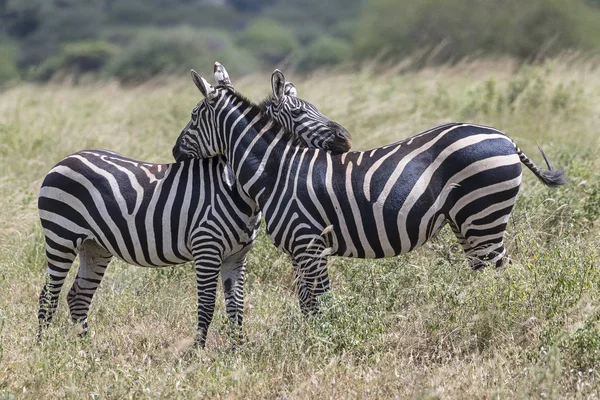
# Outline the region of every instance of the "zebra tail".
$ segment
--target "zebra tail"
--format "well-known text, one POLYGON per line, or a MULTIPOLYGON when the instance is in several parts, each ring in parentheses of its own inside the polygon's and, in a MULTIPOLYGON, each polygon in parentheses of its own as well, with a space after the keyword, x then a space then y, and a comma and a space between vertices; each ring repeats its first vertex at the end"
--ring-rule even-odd
POLYGON ((515 144, 516 151, 522 163, 526 166, 546 185, 550 187, 554 187, 564 185, 566 182, 563 169, 553 169, 546 155, 538 144, 538 148, 541 153, 548 168, 548 169, 539 168, 531 159, 527 157, 519 147, 515 144))

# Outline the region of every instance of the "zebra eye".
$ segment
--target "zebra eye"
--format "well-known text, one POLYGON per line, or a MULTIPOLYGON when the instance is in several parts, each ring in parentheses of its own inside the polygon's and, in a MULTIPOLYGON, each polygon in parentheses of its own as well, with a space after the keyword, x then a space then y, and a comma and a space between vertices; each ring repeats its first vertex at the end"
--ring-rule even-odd
POLYGON ((300 108, 290 109, 291 114, 294 118, 298 118, 298 117, 302 116, 303 112, 304 111, 300 108))

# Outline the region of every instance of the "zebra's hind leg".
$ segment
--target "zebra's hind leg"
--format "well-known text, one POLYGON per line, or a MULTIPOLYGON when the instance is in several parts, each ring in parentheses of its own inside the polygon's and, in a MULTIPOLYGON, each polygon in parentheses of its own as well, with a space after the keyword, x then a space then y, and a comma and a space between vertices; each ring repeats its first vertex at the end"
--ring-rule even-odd
POLYGON ((107 266, 112 258, 112 254, 92 240, 86 240, 81 246, 79 251, 80 263, 77 276, 68 294, 67 299, 71 318, 73 322, 81 324, 81 329, 80 336, 86 336, 88 329, 87 318, 92 299, 105 273, 107 266))
POLYGON ((457 239, 461 245, 471 264, 472 270, 478 270, 489 264, 499 268, 506 264, 512 262, 508 259, 506 250, 504 246, 504 235, 508 218, 508 214, 506 216, 489 224, 476 225, 471 223, 459 229, 456 223, 451 220, 450 225, 457 239))
POLYGON ((230 335, 235 344, 239 344, 243 338, 242 329, 244 305, 244 290, 245 276, 246 256, 244 255, 241 259, 238 257, 232 260, 225 260, 222 265, 221 270, 221 275, 226 305, 226 310, 230 323, 230 335))
POLYGON ((206 343, 207 330, 212 320, 214 312, 216 297, 216 290, 218 281, 218 277, 221 264, 221 256, 210 252, 194 253, 195 263, 196 279, 198 302, 198 327, 195 345, 204 348, 206 343))
POLYGON ((38 342, 41 338, 42 332, 48 327, 52 319, 58 303, 58 299, 65 279, 77 254, 78 250, 75 244, 77 240, 71 240, 60 237, 50 231, 45 232, 47 267, 47 271, 46 282, 41 292, 39 299, 39 303, 38 320, 39 324, 38 333, 38 342))

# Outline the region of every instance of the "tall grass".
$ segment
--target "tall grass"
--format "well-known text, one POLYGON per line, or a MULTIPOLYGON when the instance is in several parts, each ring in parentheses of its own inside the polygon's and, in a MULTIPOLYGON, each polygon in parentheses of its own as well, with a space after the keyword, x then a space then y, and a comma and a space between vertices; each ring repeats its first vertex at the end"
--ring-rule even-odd
MULTIPOLYGON (((445 230, 423 248, 398 258, 379 260, 330 259, 333 292, 321 299, 321 314, 308 320, 301 315, 294 292, 291 264, 262 233, 250 257, 246 295, 245 343, 234 351, 229 343, 222 295, 218 301, 205 352, 188 349, 195 327, 195 290, 192 266, 158 270, 138 268, 113 260, 90 309, 90 337, 79 340, 68 318, 64 293, 46 339, 40 345, 35 342, 37 299, 44 277, 44 246, 36 211, 37 190, 46 172, 63 157, 76 150, 93 147, 108 148, 139 159, 168 163, 173 142, 200 96, 188 80, 165 79, 127 90, 113 84, 81 86, 20 86, 0 94, 0 398, 161 398, 165 397, 366 398, 412 398, 517 397, 581 398, 598 396, 600 372, 600 284, 599 257, 600 178, 599 171, 600 76, 594 62, 564 57, 538 67, 518 69, 509 61, 477 61, 414 72, 381 71, 367 67, 356 73, 321 71, 308 78, 295 79, 300 94, 351 131, 357 150, 392 142, 448 120, 462 120, 495 126, 512 136, 530 157, 542 163, 535 143, 541 144, 555 165, 567 169, 569 185, 553 190, 543 187, 527 169, 506 238, 513 264, 500 271, 472 272, 451 232, 445 230)), ((260 75, 233 81, 239 90, 258 100, 269 91, 269 77, 260 75)), ((75 265, 64 288, 71 286, 75 265)))

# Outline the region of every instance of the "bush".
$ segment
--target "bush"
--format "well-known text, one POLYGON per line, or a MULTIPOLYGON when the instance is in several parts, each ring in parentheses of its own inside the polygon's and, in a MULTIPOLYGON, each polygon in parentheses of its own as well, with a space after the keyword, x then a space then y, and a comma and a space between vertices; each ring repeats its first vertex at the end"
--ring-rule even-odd
POLYGON ((321 67, 340 63, 348 59, 351 51, 350 46, 346 41, 325 35, 313 43, 303 52, 301 54, 297 63, 298 70, 310 70, 321 67))
POLYGON ((17 48, 10 43, 0 43, 0 84, 19 78, 19 72, 17 68, 16 62, 16 58, 17 48))
POLYGON ((362 0, 305 0, 301 1, 293 0, 279 0, 265 11, 265 16, 277 21, 293 32, 295 37, 303 44, 308 44, 316 40, 323 35, 331 35, 351 39, 351 33, 355 30, 356 20, 360 10, 362 0))
POLYGON ((159 74, 172 73, 186 73, 190 68, 211 69, 216 59, 226 65, 230 73, 238 74, 256 71, 257 62, 250 54, 235 47, 227 34, 219 31, 197 30, 187 27, 174 28, 157 30, 152 29, 141 31, 123 51, 113 61, 107 68, 105 72, 127 82, 140 82, 159 74))
POLYGON ((525 66, 509 80, 506 86, 500 85, 496 80, 492 79, 477 85, 467 91, 467 101, 461 108, 459 112, 462 119, 471 119, 481 115, 487 116, 501 113, 529 115, 536 113, 561 117, 565 115, 574 116, 584 111, 587 107, 582 86, 575 82, 561 82, 557 84, 550 76, 551 64, 547 64, 543 66, 525 66))
POLYGON ((107 42, 101 41, 83 41, 64 45, 60 54, 49 58, 41 64, 38 68, 34 69, 33 78, 40 80, 47 80, 59 73, 77 76, 91 72, 97 72, 106 65, 117 52, 117 48, 107 42))
POLYGON ((405 0, 375 0, 366 6, 361 17, 356 39, 357 55, 362 58, 378 56, 396 60, 417 52, 429 52, 426 59, 441 62, 454 61, 473 54, 508 54, 523 59, 552 56, 563 50, 572 48, 587 49, 600 45, 600 12, 578 0, 570 2, 555 0, 536 0, 525 2, 510 0, 501 3, 472 0, 449 0, 442 2, 435 0, 427 0, 416 2, 405 0))
POLYGON ((276 22, 268 19, 257 19, 248 26, 240 35, 238 42, 241 46, 249 50, 255 54, 264 62, 271 65, 281 61, 299 46, 294 36, 288 29, 276 22))

